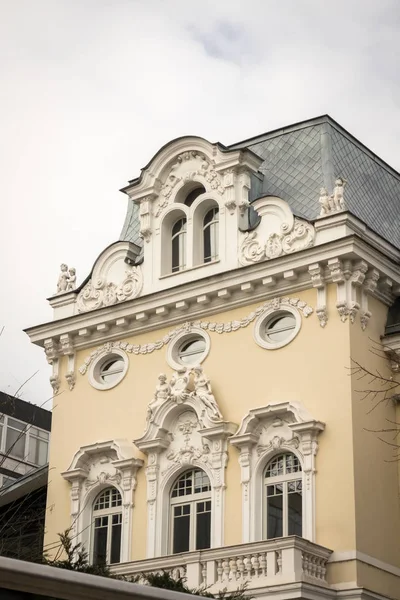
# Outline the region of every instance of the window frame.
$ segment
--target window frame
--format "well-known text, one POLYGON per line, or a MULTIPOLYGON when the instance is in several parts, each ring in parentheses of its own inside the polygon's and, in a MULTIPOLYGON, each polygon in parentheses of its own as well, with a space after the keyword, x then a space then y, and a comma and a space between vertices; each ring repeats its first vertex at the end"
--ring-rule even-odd
POLYGON ((282 498, 282 536, 278 539, 291 535, 299 535, 297 534, 289 533, 289 523, 288 512, 289 504, 288 500, 289 496, 288 488, 288 484, 301 481, 301 512, 302 534, 298 537, 303 537, 304 529, 304 497, 303 490, 304 486, 303 475, 303 470, 301 462, 298 456, 292 452, 286 451, 276 454, 268 459, 263 470, 263 497, 262 502, 263 520, 262 531, 264 540, 277 539, 273 537, 268 537, 268 496, 268 486, 282 485, 283 489, 282 498), (272 462, 280 458, 285 456, 285 466, 284 473, 275 476, 267 477, 266 474, 269 467, 272 462), (286 457, 293 456, 296 460, 300 469, 291 473, 286 472, 286 457))
POLYGON ((14 460, 31 465, 38 466, 43 466, 48 463, 50 438, 50 434, 51 432, 32 424, 25 422, 20 419, 18 419, 11 415, 1 414, 2 420, 0 423, 0 452, 13 460, 14 460), (8 427, 23 434, 24 438, 24 453, 22 458, 12 452, 6 450, 6 444, 8 427), (31 437, 35 439, 40 439, 47 444, 47 449, 46 462, 41 465, 40 463, 32 462, 29 458, 31 437), (47 439, 43 438, 38 438, 34 433, 30 433, 32 428, 47 435, 47 439), (19 423, 24 427, 20 431, 9 424, 9 419, 19 423))
MULTIPOLYGON (((210 502, 210 544, 208 549, 212 547, 212 487, 210 479, 205 471, 197 466, 191 469, 187 469, 178 475, 174 480, 170 490, 169 499, 169 523, 168 548, 170 554, 174 554, 174 544, 175 521, 174 508, 178 506, 190 505, 189 524, 189 548, 186 552, 199 551, 206 548, 196 549, 197 533, 197 504, 204 502, 210 502), (195 472, 202 472, 207 477, 209 490, 200 492, 193 492, 189 494, 173 497, 172 494, 176 485, 182 478, 189 473, 195 474, 195 472)), ((176 554, 186 551, 180 551, 175 553, 176 554)))
POLYGON ((219 239, 220 211, 218 205, 209 207, 205 213, 203 217, 202 224, 202 250, 203 264, 208 264, 217 261, 219 258, 219 239), (210 236, 210 256, 208 257, 205 256, 205 239, 206 231, 208 231, 210 236), (214 213, 212 218, 210 222, 206 224, 205 223, 206 218, 210 212, 214 213), (214 230, 215 242, 215 249, 213 255, 212 248, 212 234, 214 230), (215 213, 218 216, 215 219, 215 213))
POLYGON ((121 348, 112 348, 112 351, 104 351, 98 355, 94 361, 91 364, 88 371, 88 378, 90 385, 96 389, 103 391, 111 389, 115 387, 121 383, 127 374, 129 366, 129 360, 127 355, 121 348), (119 371, 120 377, 112 381, 106 382, 102 379, 102 370, 106 364, 110 362, 114 357, 120 359, 121 357, 124 362, 122 370, 119 371))
POLYGON ((292 306, 286 306, 286 305, 278 309, 271 307, 260 315, 255 322, 253 333, 254 338, 257 344, 264 349, 273 350, 279 349, 291 343, 297 336, 301 328, 302 322, 300 314, 298 310, 292 306), (265 333, 268 324, 283 315, 290 314, 295 318, 295 324, 289 336, 283 340, 277 341, 270 340, 265 333))
POLYGON ((109 565, 120 564, 122 555, 122 541, 123 519, 123 504, 121 492, 114 486, 108 486, 98 492, 92 503, 91 510, 92 514, 91 521, 90 550, 90 561, 92 565, 104 564, 109 565), (96 518, 108 518, 107 527, 106 552, 106 559, 105 563, 95 562, 94 557, 95 544, 96 526, 96 518), (113 536, 112 530, 113 526, 112 519, 115 515, 119 517, 120 532, 119 547, 119 561, 111 563, 110 561, 111 555, 113 536), (119 497, 120 502, 116 507, 111 506, 111 501, 109 508, 96 509, 95 507, 96 503, 104 493, 108 491, 112 493, 113 489, 117 492, 119 497))
POLYGON ((203 363, 210 351, 211 344, 210 337, 206 331, 196 327, 191 327, 189 331, 183 331, 177 335, 168 343, 167 350, 167 361, 170 367, 175 370, 182 369, 182 367, 190 368, 203 363), (200 359, 194 363, 185 363, 180 361, 179 353, 183 345, 192 339, 194 340, 197 338, 202 338, 205 343, 205 347, 200 359))
POLYGON ((171 226, 171 272, 172 274, 181 272, 187 269, 187 244, 188 222, 186 215, 183 215, 173 222, 171 226), (174 240, 178 239, 178 264, 176 268, 174 265, 174 240), (174 234, 173 231, 176 226, 179 222, 183 222, 183 227, 174 234))

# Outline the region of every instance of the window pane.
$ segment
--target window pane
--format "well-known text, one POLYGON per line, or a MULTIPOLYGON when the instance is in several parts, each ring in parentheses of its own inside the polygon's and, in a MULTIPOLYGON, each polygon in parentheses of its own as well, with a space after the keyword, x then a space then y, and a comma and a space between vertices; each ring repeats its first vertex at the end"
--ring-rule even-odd
POLYGON ((205 340, 201 338, 202 339, 193 339, 186 342, 182 345, 180 349, 178 354, 180 361, 185 364, 191 364, 195 363, 200 359, 203 354, 205 350, 206 346, 205 340))
MULTIPOLYGON (((302 500, 301 491, 293 492, 288 490, 288 535, 295 535, 302 536, 302 500)), ((293 482, 294 488, 298 482, 293 482)))
POLYGON ((174 507, 173 532, 173 553, 177 553, 189 551, 190 522, 190 505, 174 507), (183 514, 183 508, 188 514, 183 514))
POLYGON ((282 537, 283 533, 283 495, 278 495, 276 496, 269 496, 267 499, 267 539, 270 539, 278 537, 282 537))
POLYGON ((6 441, 6 446, 5 451, 9 454, 17 457, 23 459, 25 451, 25 434, 13 429, 7 428, 6 441))
POLYGON ((108 517, 103 517, 101 518, 96 518, 95 521, 94 542, 93 561, 94 564, 106 564, 107 544, 108 521, 108 517))
POLYGON ((196 529, 196 550, 198 550, 210 548, 211 542, 211 538, 210 534, 211 530, 211 501, 197 503, 196 508, 197 512, 196 529))
POLYGON ((110 383, 115 381, 119 378, 119 374, 123 371, 124 366, 124 362, 122 358, 118 359, 114 359, 106 363, 102 368, 100 374, 101 379, 105 382, 110 383))
POLYGON ((122 520, 122 515, 120 514, 118 515, 113 515, 112 518, 111 547, 111 551, 110 562, 111 564, 120 562, 121 538, 122 520))
POLYGON ((293 315, 284 315, 286 316, 281 316, 271 321, 268 321, 266 325, 266 333, 268 338, 272 341, 279 342, 284 340, 290 336, 290 332, 295 328, 296 323, 295 319, 293 315))
POLYGON ((8 426, 18 430, 21 431, 25 429, 26 425, 25 423, 22 423, 13 419, 9 417, 8 420, 8 426))

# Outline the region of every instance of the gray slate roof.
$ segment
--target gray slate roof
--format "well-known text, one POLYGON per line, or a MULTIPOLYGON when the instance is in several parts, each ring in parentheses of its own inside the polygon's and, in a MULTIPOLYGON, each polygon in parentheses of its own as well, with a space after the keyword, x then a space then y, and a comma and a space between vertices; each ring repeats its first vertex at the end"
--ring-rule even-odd
MULTIPOLYGON (((248 140, 230 145, 228 149, 248 148, 265 160, 259 169, 263 176, 258 182, 255 178, 250 199, 267 195, 276 195, 287 201, 295 214, 312 220, 319 215, 319 193, 321 187, 325 187, 329 193, 333 192, 335 178, 340 176, 347 181, 344 192, 345 201, 349 210, 363 221, 373 230, 400 249, 400 175, 333 120, 326 115, 273 131, 248 140)), ((121 239, 138 242, 139 234, 138 210, 130 204, 121 239)))

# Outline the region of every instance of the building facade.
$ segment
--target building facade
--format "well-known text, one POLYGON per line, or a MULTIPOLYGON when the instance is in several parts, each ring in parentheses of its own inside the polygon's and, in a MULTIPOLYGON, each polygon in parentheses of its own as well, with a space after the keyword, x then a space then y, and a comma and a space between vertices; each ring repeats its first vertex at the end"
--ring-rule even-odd
POLYGON ((59 396, 53 426, 46 526, 46 545, 56 542, 58 533, 70 526, 74 538, 86 546, 92 561, 108 561, 117 573, 130 574, 166 568, 187 578, 190 585, 234 589, 246 581, 250 593, 260 598, 400 598, 400 547, 399 466, 376 432, 399 419, 395 400, 371 403, 357 368, 379 372, 390 382, 397 367, 396 327, 386 329, 388 313, 400 292, 399 175, 329 117, 321 117, 227 147, 195 137, 178 138, 165 145, 123 190, 128 197, 128 211, 120 240, 102 251, 82 285, 75 287, 75 270, 62 265, 56 293, 50 300, 55 320, 26 330, 33 342, 42 346, 52 367, 51 383, 59 396), (381 352, 374 351, 387 331, 381 352))
POLYGON ((0 488, 11 484, 26 474, 48 463, 48 450, 51 427, 51 412, 42 408, 0 391, 0 488))

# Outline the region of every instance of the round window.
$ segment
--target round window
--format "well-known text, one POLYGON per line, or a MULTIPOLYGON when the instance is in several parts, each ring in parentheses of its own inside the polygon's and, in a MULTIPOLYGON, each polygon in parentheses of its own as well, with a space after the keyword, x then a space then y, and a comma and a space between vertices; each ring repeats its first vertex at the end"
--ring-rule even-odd
POLYGON ((124 377, 128 369, 128 359, 125 353, 121 349, 116 349, 109 353, 100 355, 91 365, 88 375, 90 384, 97 389, 102 390, 110 389, 117 385, 124 377))
POLYGON ((209 337, 204 331, 195 329, 194 328, 189 332, 183 332, 176 337, 169 343, 167 353, 167 363, 174 369, 178 369, 184 366, 192 366, 200 364, 206 357, 210 348, 210 342, 209 337))
POLYGON ((256 342, 262 347, 268 349, 277 349, 287 344, 292 341, 299 331, 301 326, 301 318, 298 312, 292 307, 278 311, 272 310, 262 314, 257 320, 255 324, 254 335, 256 342))

